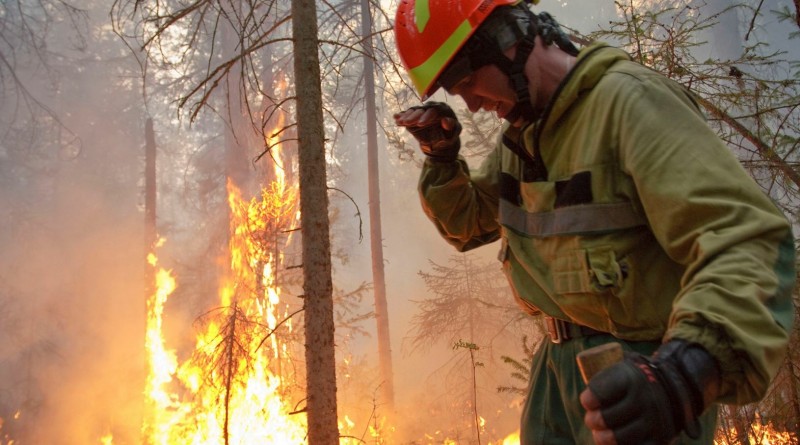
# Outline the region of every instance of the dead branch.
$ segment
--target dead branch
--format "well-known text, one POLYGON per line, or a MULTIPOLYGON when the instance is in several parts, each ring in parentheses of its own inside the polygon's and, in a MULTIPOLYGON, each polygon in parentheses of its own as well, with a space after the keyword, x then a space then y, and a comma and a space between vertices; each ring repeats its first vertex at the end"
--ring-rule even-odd
POLYGON ((698 103, 704 108, 713 116, 728 125, 752 144, 760 154, 776 168, 796 186, 800 190, 800 174, 780 156, 774 151, 770 145, 763 141, 737 120, 708 100, 696 94, 694 96, 698 103))

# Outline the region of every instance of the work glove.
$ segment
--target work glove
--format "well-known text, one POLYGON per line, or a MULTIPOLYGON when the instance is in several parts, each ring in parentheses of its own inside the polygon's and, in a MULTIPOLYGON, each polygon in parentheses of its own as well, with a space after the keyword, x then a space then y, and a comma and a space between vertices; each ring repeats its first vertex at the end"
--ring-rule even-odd
POLYGON ((430 160, 437 162, 451 162, 456 160, 460 149, 460 140, 459 136, 462 128, 454 112, 447 104, 440 102, 427 102, 422 105, 412 107, 405 111, 394 116, 397 124, 405 127, 415 138, 419 142, 421 150, 430 160))
POLYGON ((667 444, 684 431, 692 438, 699 437, 701 430, 698 418, 719 395, 720 373, 715 359, 701 346, 681 340, 672 340, 660 347, 652 357, 626 351, 624 360, 599 372, 589 381, 587 390, 581 394, 581 402, 587 410, 585 422, 592 431, 596 444, 667 444))

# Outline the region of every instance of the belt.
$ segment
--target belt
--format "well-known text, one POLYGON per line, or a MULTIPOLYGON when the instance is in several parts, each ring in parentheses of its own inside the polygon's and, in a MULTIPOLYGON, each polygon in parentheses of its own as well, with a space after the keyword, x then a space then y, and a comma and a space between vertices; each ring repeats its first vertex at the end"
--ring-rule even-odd
POLYGON ((549 316, 544 316, 546 329, 552 343, 559 344, 565 341, 575 338, 606 334, 606 332, 599 331, 588 327, 572 323, 549 316))

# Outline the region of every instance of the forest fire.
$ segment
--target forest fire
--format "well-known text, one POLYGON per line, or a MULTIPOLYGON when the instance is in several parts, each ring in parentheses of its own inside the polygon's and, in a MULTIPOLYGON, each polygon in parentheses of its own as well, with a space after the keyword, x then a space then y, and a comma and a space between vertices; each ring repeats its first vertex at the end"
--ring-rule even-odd
POLYGON ((785 431, 778 431, 771 422, 764 424, 760 416, 756 415, 755 420, 747 429, 747 431, 742 434, 732 427, 725 431, 718 430, 717 437, 714 442, 715 445, 733 445, 741 443, 747 443, 757 445, 775 445, 794 444, 798 443, 798 438, 795 434, 785 431))
MULTIPOLYGON (((282 258, 276 239, 279 231, 290 225, 296 214, 296 192, 279 179, 262 192, 262 199, 245 201, 236 187, 229 183, 230 231, 227 268, 219 294, 219 305, 203 316, 204 331, 198 334, 192 356, 180 363, 175 352, 167 347, 163 334, 163 310, 168 298, 176 287, 175 279, 168 270, 159 269, 156 276, 157 288, 148 303, 146 346, 149 367, 146 385, 146 408, 142 433, 144 444, 187 444, 303 443, 306 431, 304 414, 293 414, 291 389, 298 385, 291 369, 282 369, 281 363, 291 359, 291 349, 282 338, 293 333, 287 305, 281 302, 276 270, 282 258)), ((152 255, 151 264, 156 264, 152 255)))

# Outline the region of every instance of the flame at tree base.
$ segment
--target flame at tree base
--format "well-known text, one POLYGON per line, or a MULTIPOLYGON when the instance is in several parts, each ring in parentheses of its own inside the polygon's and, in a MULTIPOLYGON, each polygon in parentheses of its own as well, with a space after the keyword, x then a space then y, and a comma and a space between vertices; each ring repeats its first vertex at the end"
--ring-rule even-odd
MULTIPOLYGON (((291 319, 281 324, 278 319, 287 316, 288 307, 280 302, 280 293, 274 275, 281 253, 269 252, 278 248, 268 239, 282 225, 289 225, 295 216, 296 193, 278 184, 264 192, 263 200, 243 201, 238 190, 229 183, 229 202, 231 210, 231 233, 228 256, 230 267, 220 292, 220 307, 208 312, 203 320, 204 331, 198 334, 193 355, 179 365, 176 352, 167 348, 163 336, 163 311, 168 298, 177 287, 171 272, 161 269, 156 273, 157 289, 148 302, 148 319, 145 345, 148 357, 148 374, 146 382, 146 413, 142 431, 144 443, 159 445, 204 445, 268 443, 305 444, 306 424, 305 414, 295 414, 287 401, 293 399, 284 378, 299 379, 281 370, 281 361, 291 361, 291 348, 279 338, 278 327, 288 333, 292 332, 291 319)), ((151 255, 151 264, 155 267, 157 259, 151 255)))

